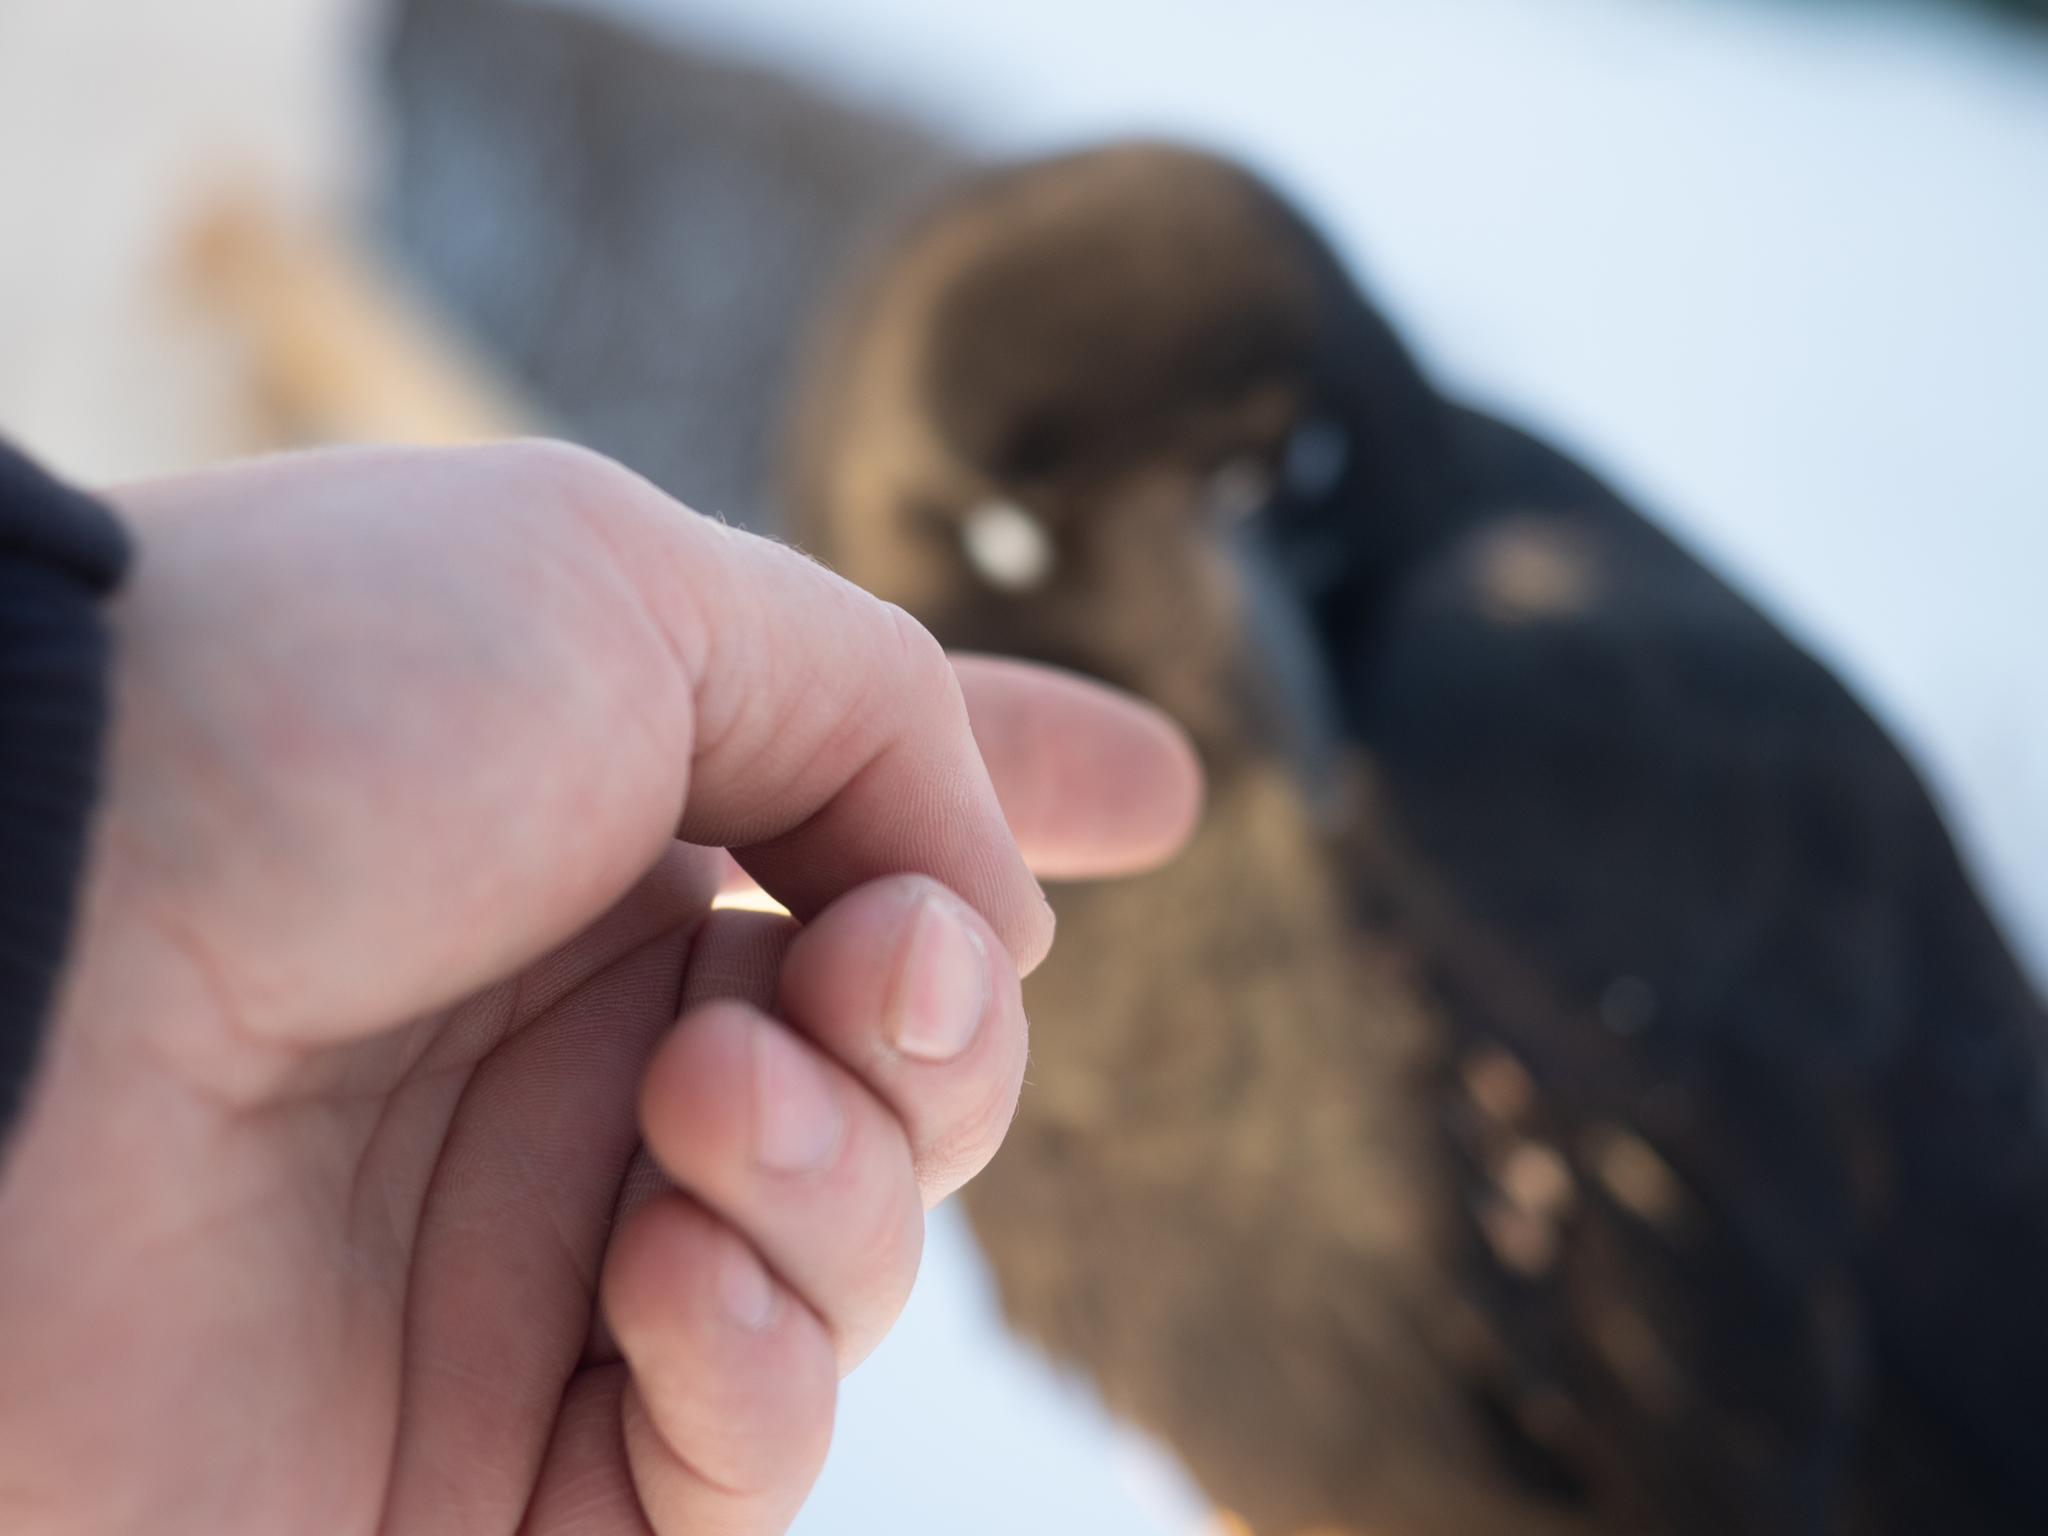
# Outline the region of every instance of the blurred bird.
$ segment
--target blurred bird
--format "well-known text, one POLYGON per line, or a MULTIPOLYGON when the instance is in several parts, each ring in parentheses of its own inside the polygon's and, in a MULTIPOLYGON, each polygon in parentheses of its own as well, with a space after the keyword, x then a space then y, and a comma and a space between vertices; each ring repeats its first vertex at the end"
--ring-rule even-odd
POLYGON ((1325 1529, 1379 1536, 1550 1533, 2038 1533, 2048 1528, 2048 1028, 1910 766, 1824 668, 1588 472, 1515 429, 1439 398, 1309 224, 1250 174, 1201 153, 1135 144, 1014 168, 968 183, 912 226, 844 302, 816 350, 791 433, 791 535, 849 577, 909 609, 949 645, 1039 658, 1127 686, 1175 714, 1203 753, 1211 797, 1194 844, 1165 871, 1109 886, 1054 888, 1061 942, 1027 987, 1035 1057, 1015 1130, 967 1201, 1014 1325, 1093 1377, 1109 1406, 1168 1439, 1209 1494, 1266 1536, 1325 1529))

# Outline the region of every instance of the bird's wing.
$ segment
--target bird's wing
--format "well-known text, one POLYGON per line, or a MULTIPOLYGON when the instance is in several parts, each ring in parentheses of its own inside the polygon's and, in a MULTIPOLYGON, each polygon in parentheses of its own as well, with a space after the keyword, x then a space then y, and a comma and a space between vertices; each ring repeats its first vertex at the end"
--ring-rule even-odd
POLYGON ((1476 514, 1378 602, 1333 658, 1350 730, 1372 759, 1411 907, 1463 1054, 1449 1112, 1461 1134, 1482 1302, 1548 1358, 1523 1362, 1570 1402, 1554 1433, 1621 1447, 1651 1501, 1703 1531, 1915 1530, 1913 1507, 1940 1508, 1944 1530, 2048 1529, 2048 1155, 2044 1155, 2041 1011, 1969 884, 1927 795, 1897 749, 1829 673, 1696 562, 1568 462, 1506 428, 1469 416, 1463 424, 1476 514))

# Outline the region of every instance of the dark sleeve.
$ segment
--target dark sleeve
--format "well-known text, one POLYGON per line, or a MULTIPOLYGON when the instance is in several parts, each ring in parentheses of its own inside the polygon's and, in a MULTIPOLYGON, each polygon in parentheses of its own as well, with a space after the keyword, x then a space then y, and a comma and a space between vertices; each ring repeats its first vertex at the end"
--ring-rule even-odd
POLYGON ((108 710, 109 643, 99 601, 119 580, 129 557, 126 536, 111 514, 95 500, 60 484, 0 441, 0 1135, 10 1125, 31 1068, 74 913, 108 710))

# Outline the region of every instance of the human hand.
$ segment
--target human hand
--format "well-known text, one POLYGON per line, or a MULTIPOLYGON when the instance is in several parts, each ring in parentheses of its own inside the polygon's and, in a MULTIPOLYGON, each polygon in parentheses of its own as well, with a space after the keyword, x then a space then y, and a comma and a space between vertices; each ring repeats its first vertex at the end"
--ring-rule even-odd
MULTIPOLYGON (((887 1329, 915 1273, 920 1210, 980 1167, 1008 1122, 1024 1055, 1016 977, 1044 952, 1050 919, 1009 838, 947 663, 916 626, 790 552, 697 518, 589 454, 534 445, 432 454, 364 452, 273 460, 117 493, 142 555, 117 607, 117 731, 79 939, 37 1083, 0 1180, 0 1527, 78 1531, 774 1531, 792 1516, 822 1457, 836 1379, 887 1329), (804 922, 706 910, 719 863, 725 845, 804 922)), ((1163 857, 1192 819, 1197 781, 1171 728, 1084 685, 998 663, 962 661, 960 678, 1022 836, 1062 875, 1163 857)))

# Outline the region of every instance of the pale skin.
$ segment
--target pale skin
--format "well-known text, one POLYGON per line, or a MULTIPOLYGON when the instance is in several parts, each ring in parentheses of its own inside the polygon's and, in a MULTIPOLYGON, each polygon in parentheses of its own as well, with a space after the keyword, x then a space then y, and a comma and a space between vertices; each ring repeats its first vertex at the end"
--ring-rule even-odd
POLYGON ((80 921, 37 1081, 0 1167, 0 1529, 16 1532, 767 1534, 788 1524, 824 1457, 837 1381, 888 1330, 915 1276, 924 1209, 976 1172, 997 1147, 1018 1093, 1026 1042, 1017 980, 1044 956, 1053 925, 1027 864, 1064 877, 1140 868, 1167 856, 1194 821, 1200 782, 1185 743, 1154 714, 1097 688, 1013 664, 945 657, 915 624, 789 551, 694 516, 602 459, 548 444, 434 452, 362 451, 284 458, 113 492, 141 558, 114 606, 116 722, 80 921), (707 912, 726 846, 796 917, 707 912))

